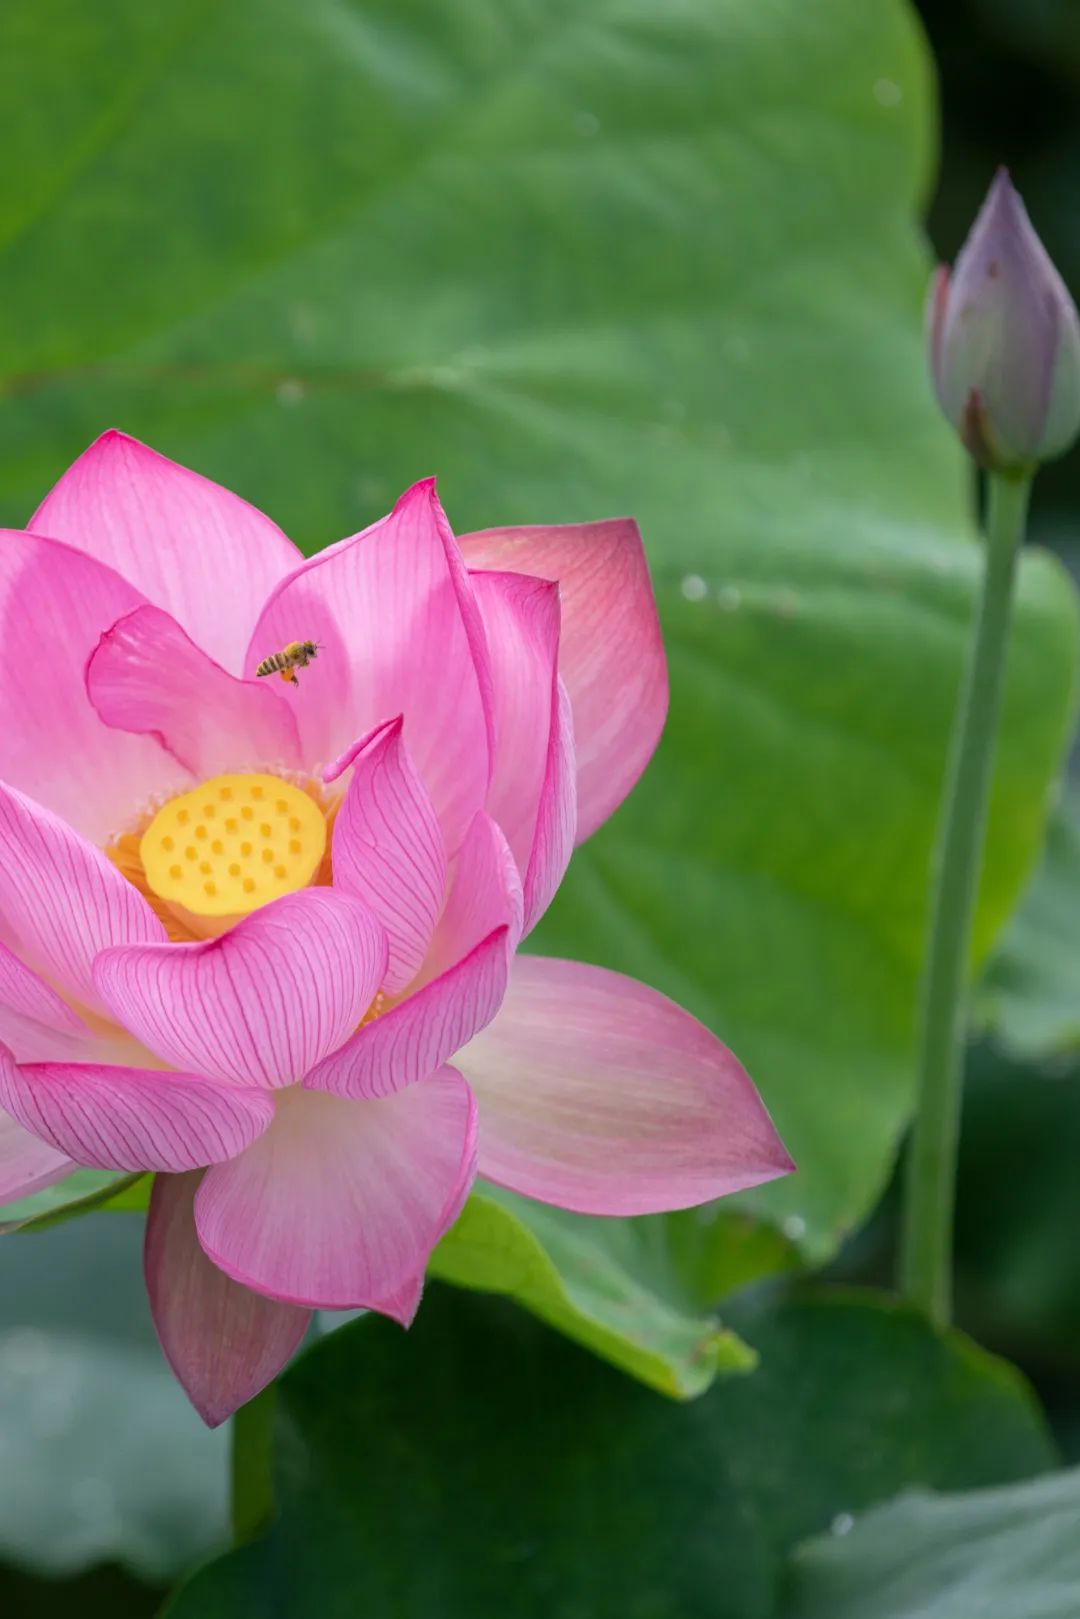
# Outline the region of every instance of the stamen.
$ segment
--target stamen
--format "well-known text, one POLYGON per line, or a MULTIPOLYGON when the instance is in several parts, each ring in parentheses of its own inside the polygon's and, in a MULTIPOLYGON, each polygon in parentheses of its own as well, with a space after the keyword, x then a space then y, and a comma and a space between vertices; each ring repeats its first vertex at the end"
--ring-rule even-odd
POLYGON ((361 1020, 360 1028, 374 1021, 381 1016, 386 1008, 386 993, 380 989, 361 1020))

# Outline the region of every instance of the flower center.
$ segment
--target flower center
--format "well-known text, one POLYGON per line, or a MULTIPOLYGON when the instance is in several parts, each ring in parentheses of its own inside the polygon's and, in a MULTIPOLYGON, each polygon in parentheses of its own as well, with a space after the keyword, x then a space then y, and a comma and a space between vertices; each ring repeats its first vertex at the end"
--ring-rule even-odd
POLYGON ((139 852, 147 886, 197 936, 216 936, 249 912, 313 882, 326 851, 327 823, 322 809, 307 792, 275 776, 260 774, 228 774, 212 778, 194 790, 170 800, 155 815, 140 839, 139 852))

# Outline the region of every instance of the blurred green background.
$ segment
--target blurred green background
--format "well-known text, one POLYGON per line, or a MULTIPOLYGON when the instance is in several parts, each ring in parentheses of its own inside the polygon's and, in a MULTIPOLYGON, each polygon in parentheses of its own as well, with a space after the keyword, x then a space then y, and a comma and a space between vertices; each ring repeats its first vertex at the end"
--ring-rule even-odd
MULTIPOLYGON (((912 1019, 930 834, 975 565, 964 469, 927 396, 917 324, 926 263, 912 222, 927 210, 936 251, 953 255, 999 161, 1007 162, 1065 279, 1080 288, 1080 43, 1073 0, 924 0, 920 12, 940 73, 943 168, 935 181, 933 83, 911 12, 890 0, 581 4, 512 0, 124 4, 13 0, 0 22, 9 164, 0 219, 0 516, 16 526, 95 431, 114 422, 241 491, 311 550, 376 517, 411 479, 434 469, 456 527, 636 513, 646 535, 672 661, 673 724, 640 793, 582 856, 538 943, 647 977, 714 1023, 753 1070, 800 1165, 800 1176, 711 1214, 598 1231, 507 1203, 511 1246, 539 1243, 565 1291, 530 1307, 648 1381, 686 1387, 725 1358, 701 1320, 716 1303, 763 1365, 686 1407, 669 1405, 505 1306, 436 1290, 406 1348, 379 1327, 347 1328, 297 1368, 287 1394, 293 1505, 271 1550, 191 1594, 178 1619, 273 1611, 291 1577, 318 1594, 318 1612, 393 1612, 393 1570, 412 1561, 352 1457, 336 1455, 317 1391, 348 1386, 354 1429, 429 1506, 479 1424, 486 1460, 462 1494, 499 1520, 495 1543, 528 1615, 551 1612, 553 1586, 530 1572, 529 1526, 541 1521, 572 1565, 576 1534, 602 1592, 609 1524, 639 1526, 658 1572, 687 1561, 686 1584, 664 1609, 630 1590, 619 1616, 772 1614, 773 1552, 912 1482, 958 1488, 1037 1472, 1053 1455, 1009 1377, 871 1303, 824 1305, 740 1294, 740 1283, 824 1263, 840 1281, 891 1282, 895 1202, 890 1176, 910 1105, 912 1019), (513 1496, 505 1480, 561 1421, 579 1497, 513 1496), (387 1588, 344 1593, 325 1572, 357 1534, 339 1499, 361 1516, 387 1588), (308 1499, 303 1478, 333 1473, 340 1497, 308 1499), (584 1535, 574 1516, 607 1492, 609 1505, 584 1535), (798 1471, 800 1502, 779 1509, 780 1479, 798 1471), (378 1399, 352 1391, 357 1353, 378 1399), (408 1379, 435 1392, 417 1417, 408 1379), (440 1417, 460 1398, 464 1437, 440 1417)), ((139 1217, 101 1212, 0 1246, 0 1614, 153 1613, 171 1576, 224 1540, 226 1435, 204 1433, 158 1357, 141 1290, 139 1217)), ((987 1032, 971 1056, 960 1189, 960 1323, 1034 1379, 1066 1457, 1080 1457, 1080 1180, 1080 922, 1068 902, 1080 863, 1067 807, 1053 838, 1054 865, 1001 944, 978 1005, 987 1032)), ((1058 571, 1035 559, 1026 570, 979 935, 984 953, 1029 882, 1072 708, 1076 620, 1058 571)), ((1080 456, 1043 474, 1033 504, 1036 535, 1077 571, 1080 456)), ((480 1209, 438 1263, 451 1280, 490 1266, 498 1214, 480 1209)), ((447 1613, 497 1611, 499 1588, 457 1587, 452 1554, 435 1587, 447 1613)))

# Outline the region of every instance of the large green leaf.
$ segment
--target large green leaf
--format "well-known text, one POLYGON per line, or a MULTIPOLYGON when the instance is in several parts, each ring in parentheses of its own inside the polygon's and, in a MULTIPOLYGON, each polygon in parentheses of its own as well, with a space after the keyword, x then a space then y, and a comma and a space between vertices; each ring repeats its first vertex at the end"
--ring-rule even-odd
MULTIPOLYGON (((747 1371, 755 1358, 733 1333, 694 1309, 677 1279, 670 1252, 657 1256, 645 1246, 654 1233, 666 1233, 664 1222, 586 1219, 515 1196, 492 1186, 472 1196, 459 1220, 437 1248, 430 1269, 435 1277, 480 1290, 505 1293, 563 1332, 664 1393, 684 1398, 701 1393, 718 1372, 747 1371)), ((772 1254, 762 1253, 763 1238, 752 1231, 745 1234, 752 1247, 751 1274, 785 1265, 784 1245, 772 1240, 772 1254)))
MULTIPOLYGON (((448 7, 439 0, 234 0, 227 6, 10 0, 0 19, 9 86, 3 102, 5 168, 0 286, 9 320, 0 355, 0 507, 18 522, 71 455, 110 418, 263 504, 310 549, 362 525, 414 477, 436 468, 457 526, 637 513, 648 538, 672 657, 672 722, 648 782, 581 858, 539 942, 648 976, 714 1024, 750 1065, 800 1166, 799 1176, 748 1200, 820 1257, 864 1212, 882 1184, 911 1103, 912 1025, 928 859, 949 723, 977 571, 959 454, 932 407, 923 373, 919 313, 927 264, 912 218, 928 182, 932 119, 924 46, 901 0, 740 0, 478 0, 448 7)), ((1035 556, 1024 567, 977 948, 984 954, 1031 866, 1068 717, 1076 632, 1071 592, 1056 567, 1035 556)), ((724 1285, 723 1224, 703 1267, 724 1285)))
MULTIPOLYGON (((142 1222, 129 1217, 92 1215, 61 1227, 10 1240, 3 1245, 0 1333, 0 1559, 55 1577, 74 1573, 103 1560, 116 1561, 154 1581, 171 1579, 225 1539, 227 1516, 227 1434, 207 1430, 188 1402, 161 1354, 150 1319, 141 1268, 142 1222)), ((0 1573, 0 1612, 8 1619, 8 1594, 0 1573)))
POLYGON ((913 1619, 1074 1619, 1080 1608, 1080 1473, 1078 1469, 1007 1488, 955 1496, 912 1495, 877 1510, 843 1538, 834 1537, 807 1546, 794 1561, 791 1597, 783 1610, 783 1619, 913 1619))
POLYGON ((1080 1048, 1080 802, 1075 793, 1068 793, 1052 814, 1041 861, 1023 902, 989 964, 980 988, 978 1012, 989 1031, 1015 1055, 1038 1058, 1080 1048))
POLYGON ((4 1465, 0 1478, 0 1555, 58 1574, 70 1574, 111 1557, 120 1560, 153 1581, 172 1578, 224 1538, 225 1441, 202 1430, 164 1361, 154 1350, 118 1342, 104 1343, 88 1334, 51 1332, 30 1327, 0 1331, 0 1414, 4 1435, 4 1465))
POLYGON ((141 1211, 148 1208, 150 1177, 141 1173, 126 1174, 118 1172, 90 1170, 77 1170, 63 1180, 11 1204, 0 1206, 0 1235, 40 1230, 94 1210, 108 1208, 117 1211, 141 1211))
POLYGON ((449 1619, 512 1613, 516 1619, 549 1619, 552 1614, 668 1619, 763 1619, 772 1613, 780 1560, 795 1541, 918 1480, 942 1487, 1012 1479, 1048 1466, 1053 1459, 1031 1399, 1015 1374, 956 1337, 940 1340, 919 1319, 890 1303, 853 1295, 757 1304, 739 1323, 762 1352, 759 1372, 718 1384, 690 1407, 663 1401, 495 1302, 435 1288, 406 1340, 388 1323, 368 1318, 326 1338, 296 1362, 279 1384, 278 1470, 281 1516, 265 1540, 196 1574, 169 1608, 170 1619, 365 1615, 369 1619, 449 1619))

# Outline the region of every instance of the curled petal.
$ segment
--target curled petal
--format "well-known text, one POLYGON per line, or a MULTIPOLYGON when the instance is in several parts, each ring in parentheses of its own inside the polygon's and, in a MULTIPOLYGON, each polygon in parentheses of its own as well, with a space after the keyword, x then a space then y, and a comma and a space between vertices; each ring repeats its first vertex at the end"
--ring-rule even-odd
POLYGON ((465 569, 435 492, 433 479, 408 489, 387 517, 363 533, 320 553, 283 583, 266 604, 251 641, 245 669, 251 675, 260 660, 299 636, 319 643, 318 657, 303 673, 295 709, 307 761, 327 765, 389 715, 403 715, 411 756, 437 810, 448 850, 455 852, 475 812, 483 806, 489 770, 487 689, 489 684, 483 633, 465 569))
POLYGON ((495 753, 487 809, 505 834, 524 878, 525 932, 535 924, 555 893, 572 853, 576 816, 574 746, 569 704, 560 692, 558 676, 560 621, 558 586, 523 574, 475 573, 473 590, 485 625, 492 676, 495 753))
POLYGON ((93 964, 99 952, 113 945, 165 941, 165 930, 146 902, 99 850, 87 842, 56 816, 0 782, 0 929, 22 957, 82 1004, 105 1012, 93 979, 93 964))
POLYGON ((469 569, 512 571, 558 582, 561 608, 559 671, 571 698, 577 778, 577 840, 582 842, 617 808, 637 780, 654 751, 667 714, 668 684, 662 640, 648 568, 637 524, 628 518, 586 524, 491 529, 464 536, 459 543, 469 569))
POLYGON ((506 926, 511 947, 516 950, 523 928, 523 895, 518 869, 501 828, 486 814, 477 815, 449 873, 447 897, 422 971, 412 987, 413 994, 459 962, 496 928, 506 926))
POLYGON ((416 1304, 415 1284, 436 1242, 460 1212, 475 1174, 475 1107, 468 1087, 454 1070, 445 1068, 410 1089, 380 1100, 354 1101, 309 1091, 291 1091, 281 1098, 274 1127, 240 1159, 208 1171, 194 1201, 199 1242, 216 1264, 234 1279, 272 1298, 327 1309, 362 1307, 386 1311, 407 1322, 416 1304))
POLYGON ((413 996, 400 1003, 370 1025, 360 1028, 345 1045, 311 1070, 304 1083, 307 1088, 358 1098, 382 1098, 424 1079, 451 1056, 495 1015, 505 990, 509 957, 508 930, 504 925, 479 943, 464 959, 413 996))
POLYGON ((294 1083, 354 1028, 373 999, 384 974, 387 955, 386 937, 374 915, 356 900, 333 890, 314 888, 286 896, 252 913, 221 937, 196 943, 123 947, 103 952, 95 963, 95 979, 102 998, 128 1030, 165 1061, 227 1081, 273 1087, 294 1083))
MULTIPOLYGON (((34 532, 50 535, 110 565, 148 600, 171 614, 203 650, 231 671, 238 671, 258 612, 275 585, 302 562, 302 556, 275 524, 243 499, 114 429, 102 435, 75 461, 40 506, 29 526, 34 532)), ((111 614, 114 621, 125 608, 111 614)))
POLYGON ((793 1166, 750 1079, 732 1054, 701 1024, 661 994, 621 975, 584 964, 533 957, 517 957, 503 1006, 495 1021, 460 1054, 459 1065, 476 1092, 481 1118, 480 1172, 488 1179, 536 1199, 591 1215, 631 1215, 690 1207, 789 1173, 793 1166))
POLYGON ((191 785, 186 771, 151 738, 124 735, 104 727, 85 695, 85 665, 100 636, 117 618, 142 604, 141 594, 112 570, 77 550, 36 534, 0 531, 0 643, 4 650, 4 718, 0 733, 0 778, 51 809, 93 842, 101 843, 125 828, 131 815, 153 797, 191 785))
POLYGON ((545 771, 553 691, 558 661, 560 622, 558 585, 522 574, 481 572, 473 578, 473 591, 485 626, 492 678, 495 751, 486 810, 503 830, 521 872, 526 871, 534 838, 538 808, 545 771))
POLYGON ((72 1160, 26 1129, 8 1114, 0 1112, 0 1203, 13 1202, 51 1185, 62 1179, 77 1167, 72 1160))
POLYGON ((144 1250, 144 1271, 153 1320, 165 1357, 193 1405, 208 1425, 214 1428, 268 1385, 298 1349, 310 1322, 310 1310, 266 1298, 227 1277, 206 1256, 197 1239, 192 1206, 201 1175, 197 1172, 156 1176, 148 1214, 144 1250))
POLYGON ((60 1062, 19 1065, 0 1047, 0 1104, 25 1128, 84 1167, 124 1170, 182 1170, 219 1162, 241 1152, 265 1129, 273 1116, 273 1100, 263 1092, 215 1082, 196 1075, 167 1071, 60 1062))
POLYGON ((499 829, 486 816, 478 815, 456 862, 451 890, 425 966, 409 995, 360 1030, 307 1074, 304 1086, 356 1098, 382 1098, 430 1075, 492 1018, 502 1000, 511 956, 520 928, 520 893, 514 863, 499 829))
POLYGON ((351 765, 353 774, 335 821, 333 839, 333 872, 335 885, 365 901, 385 927, 389 943, 389 959, 383 987, 392 994, 401 990, 416 976, 425 958, 442 904, 447 872, 446 852, 434 807, 405 746, 400 718, 382 724, 356 744, 325 777, 330 781, 351 765))
POLYGON ((287 704, 263 683, 237 679, 199 649, 170 615, 156 607, 143 605, 107 628, 86 667, 86 693, 101 720, 111 728, 152 737, 198 780, 227 771, 300 768, 302 761, 295 719, 287 704))

